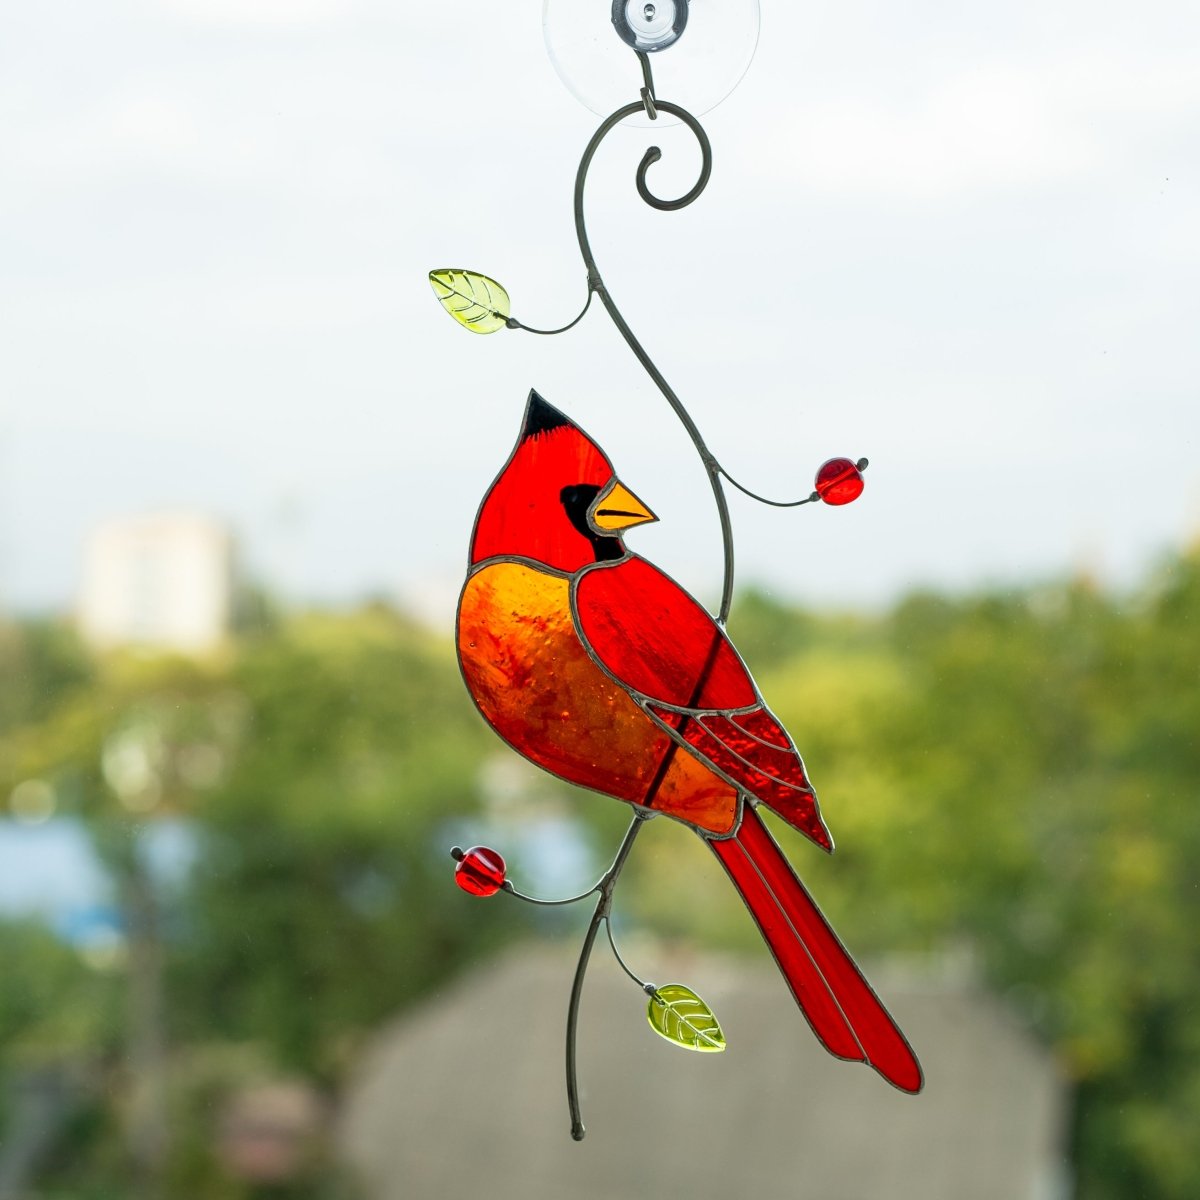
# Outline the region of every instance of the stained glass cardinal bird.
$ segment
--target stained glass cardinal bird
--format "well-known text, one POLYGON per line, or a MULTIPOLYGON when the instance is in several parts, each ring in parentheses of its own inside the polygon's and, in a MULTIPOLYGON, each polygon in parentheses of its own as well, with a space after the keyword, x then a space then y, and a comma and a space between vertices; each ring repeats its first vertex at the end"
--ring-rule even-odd
POLYGON ((465 681, 484 718, 508 744, 539 766, 564 779, 691 825, 712 849, 749 909, 811 1027, 832 1055, 867 1063, 897 1087, 911 1093, 922 1088, 922 1070, 904 1037, 802 885, 755 809, 763 803, 827 852, 834 849, 803 763, 790 737, 766 707, 739 655, 723 630, 699 603, 667 575, 623 546, 624 531, 657 518, 615 475, 608 458, 579 427, 535 393, 531 393, 517 445, 479 508, 458 615, 458 652, 465 681))

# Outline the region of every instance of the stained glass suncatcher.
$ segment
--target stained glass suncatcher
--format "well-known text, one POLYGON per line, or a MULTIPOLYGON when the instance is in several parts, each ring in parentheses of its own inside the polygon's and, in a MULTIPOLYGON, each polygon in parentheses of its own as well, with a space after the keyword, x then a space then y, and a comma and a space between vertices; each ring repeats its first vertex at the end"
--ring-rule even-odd
POLYGON ((542 767, 567 780, 689 824, 712 847, 754 917, 813 1030, 834 1055, 868 1063, 904 1091, 920 1089, 921 1070, 898 1029, 836 938, 754 810, 762 802, 825 850, 834 848, 798 751, 762 699, 725 632, 683 588, 623 544, 624 531, 653 518, 652 512, 617 479, 606 456, 575 424, 535 393, 530 396, 517 446, 480 508, 458 620, 458 653, 468 688, 485 719, 509 745, 542 767))
POLYGON ((642 824, 653 816, 668 816, 690 828, 709 846, 748 908, 814 1034, 832 1055, 869 1065, 902 1092, 915 1093, 924 1085, 920 1065, 905 1038, 816 906, 756 810, 764 805, 827 853, 835 848, 804 764, 790 735, 770 712, 725 629, 733 594, 733 535, 724 485, 773 506, 846 505, 862 494, 866 459, 830 458, 818 468, 813 492, 795 501, 770 501, 732 478, 705 444, 691 415, 637 340, 602 280, 585 228, 584 197, 589 168, 600 142, 625 118, 668 113, 679 118, 696 138, 703 156, 700 177, 689 193, 667 201, 651 192, 646 174, 662 153, 651 146, 637 170, 637 193, 652 207, 670 211, 694 202, 708 183, 712 158, 707 135, 691 112, 656 96, 648 51, 687 46, 688 0, 673 0, 682 17, 661 45, 644 49, 624 35, 616 5, 612 23, 637 56, 642 100, 621 107, 602 123, 583 154, 574 187, 576 230, 587 274, 587 298, 581 312, 558 330, 532 330, 513 316, 508 289, 480 272, 456 268, 430 271, 430 284, 445 310, 471 332, 564 333, 584 317, 596 297, 684 427, 706 471, 717 507, 725 565, 722 599, 715 617, 664 572, 625 546, 626 533, 656 518, 651 507, 617 476, 608 457, 574 420, 533 391, 528 398, 515 446, 479 506, 457 618, 457 647, 464 680, 483 718, 510 747, 557 777, 630 804, 634 817, 610 867, 592 888, 567 900, 534 900, 514 887, 501 854, 486 847, 453 850, 459 886, 477 897, 503 892, 534 903, 563 904, 596 896, 567 1007, 567 1083, 573 1137, 584 1137, 575 1066, 576 1029, 587 964, 601 926, 621 967, 648 996, 647 1018, 654 1032, 686 1050, 717 1053, 727 1046, 718 1018, 684 983, 655 985, 640 978, 620 956, 609 921, 615 888, 642 824))

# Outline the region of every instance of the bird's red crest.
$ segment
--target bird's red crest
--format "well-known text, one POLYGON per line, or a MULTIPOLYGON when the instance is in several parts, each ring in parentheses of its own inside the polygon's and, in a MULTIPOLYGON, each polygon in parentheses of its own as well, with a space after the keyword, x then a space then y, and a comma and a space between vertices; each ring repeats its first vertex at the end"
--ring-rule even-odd
POLYGON ((563 489, 581 485, 602 488, 613 478, 613 470, 605 454, 574 423, 535 393, 531 392, 518 444, 484 500, 477 516, 470 557, 471 565, 496 556, 527 558, 569 573, 595 560, 592 542, 569 521, 562 500, 563 489))

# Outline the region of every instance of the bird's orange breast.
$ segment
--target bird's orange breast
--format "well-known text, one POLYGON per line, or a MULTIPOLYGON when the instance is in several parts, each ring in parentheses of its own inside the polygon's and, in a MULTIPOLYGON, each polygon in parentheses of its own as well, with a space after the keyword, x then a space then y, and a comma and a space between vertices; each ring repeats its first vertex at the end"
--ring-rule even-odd
POLYGON ((717 835, 731 833, 737 822, 738 793, 689 752, 677 746, 591 658, 574 631, 568 580, 516 562, 495 562, 471 574, 463 590, 458 615, 458 654, 467 686, 484 717, 505 741, 538 765, 570 782, 670 814, 717 835))

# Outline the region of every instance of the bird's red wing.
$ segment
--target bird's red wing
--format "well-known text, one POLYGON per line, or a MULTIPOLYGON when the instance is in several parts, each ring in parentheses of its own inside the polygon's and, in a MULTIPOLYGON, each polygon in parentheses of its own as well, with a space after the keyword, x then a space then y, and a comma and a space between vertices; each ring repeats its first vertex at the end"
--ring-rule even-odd
POLYGON ((584 571, 576 586, 573 601, 580 637, 602 668, 637 699, 670 735, 740 789, 763 802, 826 850, 833 849, 802 761, 786 732, 765 708, 750 675, 723 630, 694 598, 657 568, 634 555, 615 565, 584 571))
POLYGON ((581 573, 572 596, 580 635, 600 665, 618 682, 639 696, 678 708, 714 711, 749 708, 762 703, 748 672, 726 635, 702 606, 673 580, 644 559, 632 556, 613 565, 603 565, 581 573))
MULTIPOLYGON (((808 782, 803 763, 794 746, 786 750, 754 739, 736 723, 739 718, 711 713, 699 713, 683 721, 675 731, 675 736, 742 790, 764 803, 790 824, 828 852, 833 850, 833 842, 821 816, 815 794, 808 782)), ((674 714, 651 703, 646 706, 651 714, 665 723, 674 714)), ((759 708, 749 715, 765 719, 780 728, 765 709, 759 708)))

